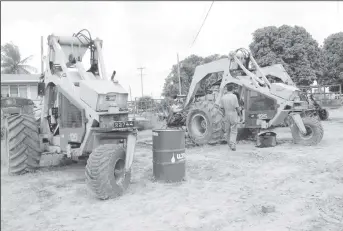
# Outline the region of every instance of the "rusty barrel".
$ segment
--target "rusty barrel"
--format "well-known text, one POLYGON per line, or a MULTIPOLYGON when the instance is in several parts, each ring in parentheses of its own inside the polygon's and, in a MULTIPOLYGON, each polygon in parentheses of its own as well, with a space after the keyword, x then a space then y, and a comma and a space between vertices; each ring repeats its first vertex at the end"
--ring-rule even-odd
POLYGON ((170 182, 179 182, 183 180, 185 176, 186 169, 185 164, 185 132, 181 130, 163 129, 157 129, 153 131, 153 173, 155 180, 159 181, 170 182))

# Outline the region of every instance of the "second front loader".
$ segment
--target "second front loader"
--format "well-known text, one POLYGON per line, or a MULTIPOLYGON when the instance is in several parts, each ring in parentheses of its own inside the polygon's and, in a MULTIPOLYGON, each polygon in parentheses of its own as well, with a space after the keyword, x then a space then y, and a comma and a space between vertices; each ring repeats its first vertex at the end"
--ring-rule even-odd
MULTIPOLYGON (((224 130, 223 111, 220 104, 220 100, 223 95, 228 84, 233 84, 243 105, 243 110, 244 120, 240 127, 245 129, 256 130, 260 134, 268 132, 275 132, 277 127, 284 125, 289 126, 295 143, 299 143, 305 145, 313 145, 317 144, 322 140, 323 134, 323 129, 321 123, 314 117, 308 116, 307 110, 311 110, 307 100, 303 98, 301 93, 285 70, 281 64, 260 68, 248 50, 244 49, 239 49, 230 53, 228 58, 224 58, 219 60, 196 67, 185 103, 184 103, 182 112, 174 112, 174 116, 186 114, 187 118, 184 124, 179 124, 186 126, 190 138, 197 144, 204 144, 217 142, 223 138, 224 130), (197 92, 202 82, 215 73, 221 73, 222 78, 211 85, 204 96, 197 97, 197 92)), ((170 123, 175 120, 169 119, 169 126, 176 126, 170 123)))

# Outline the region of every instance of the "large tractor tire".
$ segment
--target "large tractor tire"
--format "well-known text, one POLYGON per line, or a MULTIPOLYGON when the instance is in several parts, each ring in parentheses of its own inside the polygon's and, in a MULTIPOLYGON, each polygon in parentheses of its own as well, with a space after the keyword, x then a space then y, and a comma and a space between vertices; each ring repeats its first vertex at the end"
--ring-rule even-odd
POLYGON ((36 120, 33 116, 23 114, 19 115, 9 116, 7 119, 8 123, 7 134, 7 142, 8 164, 8 170, 9 174, 18 175, 34 171, 39 167, 40 163, 41 153, 39 139, 39 129, 36 120))
POLYGON ((303 145, 308 146, 316 145, 322 140, 324 132, 323 128, 320 122, 320 121, 315 118, 311 117, 303 117, 302 119, 305 127, 307 131, 307 134, 303 135, 295 124, 291 127, 292 136, 293 136, 294 143, 303 145))
POLYGON ((98 147, 92 152, 87 161, 85 176, 86 174, 86 181, 89 188, 95 195, 98 198, 104 200, 117 197, 123 194, 129 186, 131 177, 131 171, 125 172, 125 152, 124 148, 120 145, 116 144, 105 144, 98 147))
POLYGON ((223 123, 223 113, 220 108, 215 105, 214 102, 206 101, 201 101, 195 103, 188 113, 186 123, 187 129, 191 140, 195 143, 199 145, 218 142, 222 138, 224 134, 223 123))
POLYGON ((257 135, 260 129, 246 128, 238 128, 237 131, 237 141, 247 140, 251 140, 255 141, 257 137, 257 135))
POLYGON ((322 121, 328 120, 329 116, 329 114, 328 110, 324 109, 320 109, 318 112, 318 113, 320 120, 324 120, 322 121))

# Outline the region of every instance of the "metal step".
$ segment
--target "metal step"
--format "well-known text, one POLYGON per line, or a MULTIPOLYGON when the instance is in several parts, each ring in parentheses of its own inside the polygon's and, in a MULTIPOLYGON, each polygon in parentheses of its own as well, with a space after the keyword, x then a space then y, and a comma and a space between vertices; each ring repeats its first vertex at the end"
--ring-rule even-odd
POLYGON ((58 153, 54 152, 45 151, 44 153, 43 151, 41 155, 43 156, 50 155, 61 155, 62 156, 66 154, 65 152, 58 153))

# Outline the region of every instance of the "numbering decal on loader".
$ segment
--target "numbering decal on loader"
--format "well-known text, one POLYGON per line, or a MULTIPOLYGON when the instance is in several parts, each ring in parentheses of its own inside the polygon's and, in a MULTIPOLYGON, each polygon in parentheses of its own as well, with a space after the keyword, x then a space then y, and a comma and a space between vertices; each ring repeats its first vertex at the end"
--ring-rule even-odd
POLYGON ((124 122, 122 121, 115 121, 114 123, 114 127, 117 128, 123 128, 130 127, 134 127, 134 123, 131 121, 124 122))
POLYGON ((259 119, 267 119, 267 117, 268 119, 267 114, 258 114, 257 117, 259 119))
POLYGON ((267 114, 263 113, 265 114, 251 114, 250 113, 249 118, 256 119, 267 119, 268 118, 267 114))

